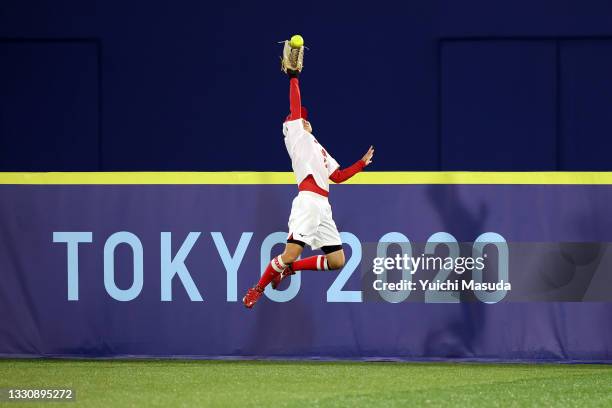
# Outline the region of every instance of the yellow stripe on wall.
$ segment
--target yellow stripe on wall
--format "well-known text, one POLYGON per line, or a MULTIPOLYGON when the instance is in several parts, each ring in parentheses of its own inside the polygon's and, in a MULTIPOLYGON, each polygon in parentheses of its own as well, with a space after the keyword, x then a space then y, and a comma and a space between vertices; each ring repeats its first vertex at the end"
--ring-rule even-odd
MULTIPOLYGON (((0 184, 9 185, 162 185, 166 184, 173 185, 185 184, 192 185, 221 184, 236 185, 245 184, 295 184, 294 173, 286 172, 60 172, 38 173, 8 173, 0 173, 0 184)), ((455 184, 566 184, 603 185, 612 184, 612 172, 370 172, 366 171, 357 175, 345 184, 455 184)))

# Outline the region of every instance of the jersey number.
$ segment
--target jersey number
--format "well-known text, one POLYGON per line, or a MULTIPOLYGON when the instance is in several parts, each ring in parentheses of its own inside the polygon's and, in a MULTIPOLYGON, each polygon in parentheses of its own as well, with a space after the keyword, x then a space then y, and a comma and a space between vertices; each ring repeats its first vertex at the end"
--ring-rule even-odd
POLYGON ((327 153, 326 153, 325 149, 321 149, 321 150, 323 157, 324 164, 327 169, 328 169, 327 153))

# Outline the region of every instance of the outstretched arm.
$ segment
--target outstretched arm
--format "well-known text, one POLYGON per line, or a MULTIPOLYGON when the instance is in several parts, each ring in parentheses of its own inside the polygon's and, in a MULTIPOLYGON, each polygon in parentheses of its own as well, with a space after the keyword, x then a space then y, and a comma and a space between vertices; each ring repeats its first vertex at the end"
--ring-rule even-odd
POLYGON ((302 118, 301 117, 301 99, 299 85, 299 81, 297 75, 290 75, 290 90, 289 94, 290 104, 290 114, 288 120, 290 121, 302 118))
POLYGON ((338 169, 333 172, 329 177, 333 182, 337 183, 341 183, 349 179, 361 171, 368 165, 372 162, 372 158, 374 153, 374 149, 373 146, 370 146, 369 151, 363 156, 364 157, 349 167, 345 169, 338 169))
POLYGON ((360 160, 350 166, 344 169, 338 169, 333 172, 329 177, 333 182, 337 183, 341 183, 349 179, 356 174, 362 170, 365 166, 364 160, 360 160))

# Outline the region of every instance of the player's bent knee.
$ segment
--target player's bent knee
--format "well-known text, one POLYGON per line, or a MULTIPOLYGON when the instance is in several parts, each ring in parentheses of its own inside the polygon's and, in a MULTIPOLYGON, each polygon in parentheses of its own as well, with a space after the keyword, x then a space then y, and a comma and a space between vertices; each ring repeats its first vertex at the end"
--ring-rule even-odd
POLYGON ((302 249, 299 245, 287 245, 282 255, 283 262, 286 264, 292 263, 297 260, 297 258, 301 255, 302 249))
POLYGON ((289 264, 292 263, 297 260, 297 259, 299 255, 289 252, 284 252, 282 255, 282 259, 285 264, 289 264))
POLYGON ((336 270, 340 269, 345 266, 344 265, 345 263, 343 259, 342 261, 332 262, 330 263, 329 261, 328 264, 329 270, 336 270))
POLYGON ((345 263, 345 259, 344 252, 341 250, 338 251, 327 255, 327 260, 328 268, 331 270, 335 270, 344 267, 345 263))

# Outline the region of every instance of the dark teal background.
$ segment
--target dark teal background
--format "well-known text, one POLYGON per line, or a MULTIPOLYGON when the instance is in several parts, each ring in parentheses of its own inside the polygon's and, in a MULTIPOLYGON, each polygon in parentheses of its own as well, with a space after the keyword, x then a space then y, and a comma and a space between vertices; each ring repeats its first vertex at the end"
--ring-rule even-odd
POLYGON ((280 41, 297 31, 303 34, 309 49, 302 81, 304 104, 309 108, 316 136, 343 165, 350 165, 373 143, 377 148, 374 170, 612 170, 610 135, 612 131, 612 4, 608 1, 530 0, 496 1, 474 0, 357 1, 261 2, 250 1, 212 2, 196 1, 166 2, 4 0, 0 4, 0 171, 225 170, 289 170, 290 165, 281 137, 281 122, 287 112, 287 81, 279 71, 280 41))

